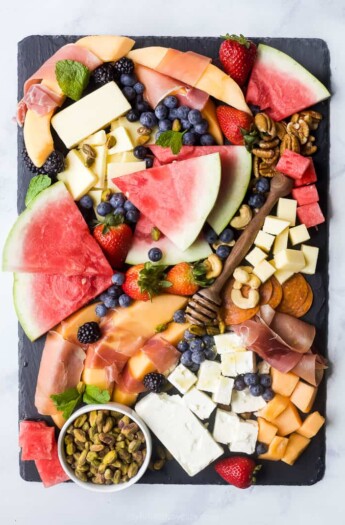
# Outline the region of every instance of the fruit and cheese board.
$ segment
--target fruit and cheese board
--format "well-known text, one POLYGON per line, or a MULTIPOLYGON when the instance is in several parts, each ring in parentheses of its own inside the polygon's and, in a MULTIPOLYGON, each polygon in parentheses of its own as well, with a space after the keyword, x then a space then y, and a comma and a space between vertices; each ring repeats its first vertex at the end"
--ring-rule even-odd
POLYGON ((18 219, 9 236, 3 255, 3 269, 14 272, 14 302, 19 321, 19 366, 20 474, 26 481, 43 481, 46 487, 71 478, 82 485, 130 485, 144 466, 149 443, 139 428, 149 427, 153 442, 152 460, 139 482, 153 484, 232 484, 245 488, 255 476, 261 485, 309 485, 321 480, 325 469, 325 429, 328 304, 328 226, 330 61, 326 43, 317 39, 247 39, 228 35, 224 38, 202 37, 30 36, 19 43, 18 52, 18 219), (82 404, 101 404, 102 410, 94 409, 73 419, 73 411, 82 404), (241 470, 247 481, 235 479, 232 469, 241 470), (109 401, 125 406, 124 411, 112 409, 109 401), (56 445, 53 428, 62 435, 56 445))

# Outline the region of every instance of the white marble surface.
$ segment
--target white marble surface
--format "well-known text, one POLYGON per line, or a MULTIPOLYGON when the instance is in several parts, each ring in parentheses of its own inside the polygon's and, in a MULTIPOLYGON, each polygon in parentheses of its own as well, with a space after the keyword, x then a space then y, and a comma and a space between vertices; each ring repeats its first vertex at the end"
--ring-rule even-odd
POLYGON ((45 1, 41 0, 2 0, 0 10, 1 79, 0 84, 0 247, 16 214, 16 126, 12 121, 16 100, 16 43, 28 34, 87 34, 96 33, 144 35, 216 35, 232 32, 258 36, 319 37, 326 40, 330 48, 332 65, 331 183, 330 298, 330 326, 329 353, 333 365, 328 390, 327 465, 325 479, 313 487, 258 487, 243 492, 231 487, 136 486, 126 492, 107 496, 86 493, 75 486, 58 486, 46 491, 40 484, 26 483, 20 479, 18 471, 17 422, 17 326, 11 299, 11 276, 0 274, 0 323, 1 345, 0 388, 1 417, 0 422, 1 457, 0 476, 0 520, 2 524, 46 525, 112 522, 127 524, 194 524, 207 525, 225 522, 264 525, 270 523, 323 524, 327 520, 341 523, 345 509, 344 489, 345 447, 343 434, 345 429, 344 388, 345 364, 343 342, 345 283, 341 273, 345 268, 342 258, 345 252, 344 175, 344 134, 345 108, 343 86, 345 79, 345 63, 343 47, 345 20, 345 6, 343 0, 274 0, 215 0, 207 2, 199 0, 175 0, 167 3, 162 0, 114 0, 110 1, 76 0, 45 1))

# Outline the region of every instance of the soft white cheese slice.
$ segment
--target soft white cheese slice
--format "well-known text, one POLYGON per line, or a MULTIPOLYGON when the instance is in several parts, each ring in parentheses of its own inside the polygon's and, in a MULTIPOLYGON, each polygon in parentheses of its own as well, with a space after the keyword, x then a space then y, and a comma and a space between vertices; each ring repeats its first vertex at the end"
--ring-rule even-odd
POLYGON ((220 363, 214 361, 206 360, 201 363, 198 374, 198 381, 196 387, 200 390, 213 393, 217 390, 218 386, 218 381, 221 375, 221 367, 220 363))
POLYGON ((246 351, 246 347, 244 345, 244 341, 242 337, 232 332, 226 333, 214 336, 214 339, 217 352, 220 355, 227 353, 235 352, 239 352, 246 351))
POLYGON ((231 410, 236 413, 255 412, 266 406, 266 403, 261 396, 257 397, 251 395, 247 388, 242 391, 233 390, 232 394, 231 405, 231 410))
POLYGON ((120 153, 127 152, 133 149, 134 145, 127 130, 123 127, 119 127, 111 131, 107 136, 107 138, 113 137, 115 140, 115 144, 112 148, 108 150, 108 156, 114 155, 120 153))
POLYGON ((112 190, 118 192, 119 190, 115 184, 112 179, 119 177, 123 175, 127 175, 133 173, 147 169, 146 168, 146 164, 144 160, 140 162, 112 162, 107 164, 107 187, 112 190))
POLYGON ((197 382, 197 376, 194 374, 187 368, 183 364, 179 364, 167 378, 170 383, 180 392, 184 394, 197 382))
MULTIPOLYGON (((94 146, 92 147, 94 151, 96 156, 93 163, 90 167, 91 171, 96 175, 97 179, 94 187, 98 189, 104 189, 106 181, 107 152, 106 145, 101 145, 99 146, 94 146)), ((87 156, 81 149, 80 152, 85 163, 87 156)))
POLYGON ((255 451, 258 433, 258 425, 257 421, 253 420, 248 420, 244 421, 240 420, 237 426, 236 432, 235 439, 231 440, 229 447, 231 452, 239 452, 249 454, 253 454, 255 451))
POLYGON ((216 407, 216 403, 206 394, 193 387, 183 396, 183 400, 191 411, 198 417, 203 420, 208 419, 213 411, 216 407))
POLYGON ((79 152, 75 150, 71 150, 65 158, 65 170, 57 175, 57 180, 63 181, 74 200, 78 200, 88 192, 95 184, 97 180, 97 176, 90 169, 85 166, 82 158, 79 152))
POLYGON ((214 439, 218 442, 224 444, 228 444, 237 438, 237 427, 240 420, 238 416, 232 412, 228 412, 221 409, 217 409, 216 414, 214 427, 213 434, 214 439))
POLYGON ((225 405, 229 405, 231 401, 232 392, 234 383, 234 379, 222 376, 221 375, 218 381, 218 386, 212 396, 212 400, 216 403, 225 405))

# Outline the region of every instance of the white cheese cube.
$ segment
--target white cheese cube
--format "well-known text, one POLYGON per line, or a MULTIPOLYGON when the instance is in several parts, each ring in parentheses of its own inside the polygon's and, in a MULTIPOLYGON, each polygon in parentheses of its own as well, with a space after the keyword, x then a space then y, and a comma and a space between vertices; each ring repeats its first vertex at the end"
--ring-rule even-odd
POLYGON ((317 261, 318 260, 319 248, 307 245, 302 245, 301 249, 306 261, 306 266, 302 269, 302 273, 313 275, 316 271, 317 261))
POLYGON ((198 374, 198 381, 196 387, 200 390, 208 392, 213 393, 217 390, 218 382, 219 378, 221 374, 221 367, 220 363, 214 361, 206 360, 201 363, 198 374))
POLYGON ((267 361, 263 360, 264 361, 260 361, 257 366, 257 371, 260 375, 263 374, 269 374, 270 372, 271 366, 267 361))
POLYGON ((231 452, 239 452, 249 454, 254 454, 258 435, 258 425, 257 421, 253 420, 249 420, 243 421, 240 420, 237 426, 236 436, 235 439, 230 442, 229 448, 231 452))
POLYGON ((182 393, 185 394, 197 381, 197 376, 191 372, 191 371, 182 364, 179 364, 167 378, 170 383, 182 393))
POLYGON ((275 239, 273 249, 273 253, 274 255, 287 248, 288 243, 289 229, 290 228, 285 228, 275 239))
POLYGON ((126 151, 121 153, 117 153, 113 155, 108 155, 108 160, 107 158, 108 164, 115 162, 118 163, 129 163, 129 162, 133 163, 138 162, 143 162, 141 161, 135 157, 132 151, 126 151))
POLYGON ((219 443, 228 444, 236 437, 237 431, 237 427, 240 421, 238 416, 234 413, 225 411, 226 410, 217 409, 216 414, 214 427, 213 434, 214 439, 219 443))
POLYGON ((206 394, 193 387, 184 395, 183 400, 191 411, 198 417, 203 420, 208 419, 213 411, 216 407, 216 403, 206 394))
POLYGON ((265 219, 263 228, 261 229, 267 233, 269 233, 273 235, 278 235, 285 229, 290 226, 290 222, 286 220, 283 220, 273 216, 267 216, 265 219))
POLYGON ((85 166, 82 158, 79 152, 75 150, 71 150, 67 155, 65 159, 65 169, 57 175, 57 179, 63 181, 74 200, 78 200, 87 193, 95 184, 97 180, 97 176, 90 169, 85 166))
POLYGON ((295 226, 296 222, 297 202, 295 199, 280 198, 278 202, 277 209, 277 218, 289 221, 290 226, 295 226))
POLYGON ((285 249, 274 256, 275 265, 278 270, 287 270, 296 273, 302 270, 305 266, 305 259, 303 254, 300 250, 285 249))
POLYGON ((93 203, 93 207, 97 220, 100 222, 104 221, 104 217, 98 215, 97 211, 97 207, 101 200, 103 190, 99 189, 95 189, 97 190, 90 190, 88 193, 88 194, 92 199, 93 203))
POLYGON ((234 352, 232 353, 222 354, 221 357, 221 372, 224 376, 235 377, 237 376, 236 367, 236 358, 237 354, 238 353, 234 352))
MULTIPOLYGON (((107 159, 107 149, 105 145, 95 146, 92 147, 96 156, 93 163, 90 168, 97 178, 94 188, 105 188, 105 182, 107 159)), ((85 163, 87 156, 81 149, 80 152, 83 158, 85 163)))
POLYGON ((234 383, 234 379, 222 376, 219 377, 218 383, 218 387, 216 391, 212 394, 212 400, 216 403, 225 405, 229 405, 231 401, 232 392, 234 383))
POLYGON ((110 149, 108 151, 108 155, 113 155, 118 153, 127 152, 133 149, 134 145, 127 131, 124 127, 119 127, 110 132, 107 136, 107 140, 112 136, 116 141, 115 145, 110 149))
POLYGON ((255 397, 251 395, 248 388, 240 391, 233 390, 232 394, 231 405, 231 410, 236 413, 255 412, 266 406, 266 403, 261 396, 255 397))
POLYGON ((242 352, 238 354, 236 354, 236 371, 237 375, 248 373, 254 373, 256 370, 256 355, 254 352, 250 351, 245 351, 247 352, 242 352))
POLYGON ((131 106, 118 87, 114 82, 109 82, 90 94, 75 102, 52 117, 51 123, 53 127, 68 149, 70 149, 81 142, 90 135, 105 127, 113 120, 130 110, 131 106))
MULTIPOLYGON (((133 122, 129 122, 125 116, 123 116, 111 122, 111 131, 121 126, 125 127, 129 134, 133 143, 136 145, 139 135, 138 130, 142 126, 139 121, 133 122)), ((146 145, 155 143, 155 137, 157 130, 158 132, 158 127, 154 127, 151 134, 150 139, 146 144, 146 145)))
POLYGON ((251 265, 255 267, 256 266, 262 261, 267 258, 267 254, 259 248, 255 247, 254 249, 249 252, 245 258, 251 265))
POLYGON ((221 355, 226 353, 247 351, 244 345, 244 341, 242 337, 232 332, 222 334, 214 336, 215 346, 216 346, 217 354, 221 355))
POLYGON ((275 277, 281 285, 289 279, 294 275, 294 272, 286 270, 276 270, 275 274, 274 275, 275 277))
POLYGON ((91 135, 81 142, 80 146, 87 144, 93 147, 94 146, 98 146, 105 145, 107 139, 105 130, 101 130, 91 135))
POLYGON ((310 236, 308 230, 304 224, 302 224, 290 229, 289 232, 290 240, 292 245, 294 246, 298 244, 300 244, 310 239, 310 236))
POLYGON ((144 160, 140 162, 129 162, 125 163, 119 162, 108 163, 107 168, 107 187, 115 191, 119 191, 112 179, 119 177, 123 175, 127 175, 133 173, 146 169, 146 164, 144 160))
POLYGON ((263 231, 264 230, 260 230, 258 233, 254 243, 257 247, 267 252, 269 252, 272 246, 275 239, 276 238, 272 235, 263 231))
POLYGON ((253 272, 261 281, 263 283, 267 281, 275 272, 276 270, 268 261, 264 260, 254 267, 253 272))

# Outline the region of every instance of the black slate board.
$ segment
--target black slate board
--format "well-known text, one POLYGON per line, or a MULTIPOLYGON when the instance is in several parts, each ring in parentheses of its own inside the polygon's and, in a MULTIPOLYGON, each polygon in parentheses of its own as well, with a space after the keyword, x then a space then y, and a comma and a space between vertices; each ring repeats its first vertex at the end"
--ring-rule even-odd
MULTIPOLYGON (((328 226, 330 217, 328 209, 329 167, 329 100, 314 107, 325 116, 316 134, 319 150, 313 158, 318 176, 318 187, 320 195, 320 205, 328 221, 312 232, 312 244, 321 247, 317 274, 309 279, 314 291, 315 303, 305 319, 317 326, 316 347, 321 354, 327 356, 328 302, 328 226)), ((293 468, 281 462, 265 462, 257 483, 264 485, 311 485, 322 479, 325 469, 325 430, 322 429, 293 468)), ((326 43, 319 39, 253 38, 255 42, 265 43, 285 52, 303 65, 329 88, 331 79, 329 50, 326 43)), ((37 375, 44 342, 43 337, 34 343, 29 341, 19 325, 19 420, 40 417, 34 405, 34 397, 37 375)), ((78 36, 42 36, 34 35, 26 38, 18 44, 18 97, 21 98, 24 81, 47 59, 62 46, 75 41, 78 36)), ((136 47, 159 46, 173 47, 184 51, 191 50, 212 57, 216 62, 221 39, 212 37, 135 37, 136 47)), ((175 461, 171 461, 161 472, 147 472, 140 482, 147 484, 223 484, 222 479, 209 467, 191 479, 175 461)), ((22 131, 18 130, 18 196, 17 200, 18 212, 24 210, 24 200, 31 174, 24 166, 20 156, 23 143, 22 131)), ((26 481, 39 481, 39 477, 33 462, 20 462, 20 474, 26 481)), ((320 387, 314 408, 325 414, 326 402, 326 383, 325 378, 320 387)))

